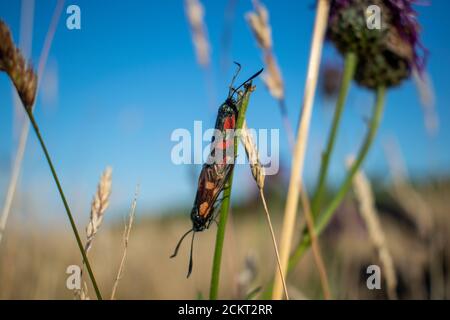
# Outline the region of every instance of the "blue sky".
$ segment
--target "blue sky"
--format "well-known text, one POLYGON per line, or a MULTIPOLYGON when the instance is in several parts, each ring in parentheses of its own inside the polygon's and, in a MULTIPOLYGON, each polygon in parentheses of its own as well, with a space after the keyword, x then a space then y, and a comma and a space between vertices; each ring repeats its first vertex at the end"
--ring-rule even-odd
MULTIPOLYGON (((190 167, 172 165, 170 152, 175 143, 170 140, 171 132, 178 127, 192 130, 194 119, 213 127, 216 114, 211 102, 217 107, 225 97, 234 68, 224 68, 219 61, 223 58, 221 42, 224 28, 224 13, 228 1, 204 1, 208 34, 212 48, 212 85, 207 85, 205 72, 197 65, 182 1, 78 1, 74 0, 64 5, 77 4, 82 10, 82 30, 67 30, 65 9, 59 22, 44 77, 50 84, 49 92, 40 94, 36 106, 36 115, 74 210, 87 210, 99 176, 106 165, 112 165, 114 174, 112 206, 118 210, 129 206, 137 182, 141 187, 140 205, 151 213, 176 206, 190 208, 195 192, 190 167)), ((450 1, 434 0, 431 6, 417 7, 423 29, 423 43, 431 51, 427 69, 433 81, 440 124, 438 135, 433 138, 427 136, 417 92, 413 82, 409 81, 388 93, 386 111, 377 140, 365 166, 368 171, 386 180, 389 176, 381 143, 394 135, 398 140, 411 175, 419 177, 448 175, 450 159, 450 128, 444 124, 450 115, 448 82, 450 47, 449 35, 450 23, 446 16, 450 9, 450 1)), ((311 1, 266 1, 272 26, 275 51, 285 80, 287 104, 292 125, 296 127, 303 92, 314 13, 311 1)), ((365 131, 365 117, 370 111, 372 95, 354 85, 350 93, 331 170, 331 181, 340 181, 344 172, 344 159, 349 153, 356 152, 365 131)), ((32 203, 58 212, 62 208, 34 134, 31 133, 19 187, 22 195, 39 194, 32 203)), ((244 19, 244 14, 252 8, 251 1, 240 0, 237 5, 232 30, 231 57, 243 65, 241 80, 262 67, 261 54, 244 19)), ((9 176, 10 161, 17 142, 17 129, 13 124, 12 89, 5 75, 0 75, 0 84, 0 194, 4 194, 9 176)), ((256 80, 257 90, 253 95, 247 118, 250 126, 256 128, 281 128, 282 161, 288 167, 290 158, 277 104, 269 95, 260 80, 256 80)), ((306 180, 311 184, 317 174, 319 154, 329 128, 331 114, 323 98, 316 97, 305 171, 306 180)), ((47 0, 35 2, 33 42, 31 58, 36 65, 56 2, 47 0)), ((0 16, 11 28, 16 42, 19 38, 21 1, 0 0, 0 16)), ((238 187, 234 190, 236 195, 244 196, 254 188, 247 168, 239 168, 238 187)), ((328 44, 323 55, 325 60, 342 62, 328 44)))

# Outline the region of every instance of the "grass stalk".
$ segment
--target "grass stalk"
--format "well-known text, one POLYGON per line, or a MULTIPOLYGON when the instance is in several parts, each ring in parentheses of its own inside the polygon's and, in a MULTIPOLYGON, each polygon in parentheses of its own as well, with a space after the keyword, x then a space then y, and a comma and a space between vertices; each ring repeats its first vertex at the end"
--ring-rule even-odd
POLYGON ((84 249, 76 226, 65 196, 63 191, 57 174, 41 134, 38 126, 31 109, 25 108, 26 111, 40 144, 42 148, 51 171, 53 177, 57 186, 60 196, 62 200, 68 217, 73 231, 81 254, 94 288, 98 300, 102 300, 102 297, 98 287, 92 270, 88 259, 84 249))
MULTIPOLYGON (((315 225, 315 229, 317 236, 324 230, 333 215, 343 200, 351 186, 354 176, 361 166, 367 155, 372 145, 381 120, 384 108, 385 88, 382 86, 377 88, 376 95, 376 100, 368 131, 362 146, 356 158, 351 167, 348 171, 345 179, 339 188, 338 191, 326 209, 319 215, 315 225)), ((298 262, 311 243, 311 237, 306 233, 304 233, 296 249, 289 262, 289 269, 292 269, 298 262)))
POLYGON ((290 299, 289 296, 286 283, 285 278, 281 264, 279 253, 276 241, 275 235, 272 224, 269 212, 265 198, 264 193, 262 187, 258 190, 260 191, 260 195, 264 208, 266 215, 267 222, 269 227, 276 256, 278 270, 282 281, 284 293, 286 297, 286 301, 290 299))
MULTIPOLYGON (((210 286, 210 294, 209 296, 210 300, 217 300, 218 296, 220 275, 221 264, 225 231, 228 217, 234 170, 224 188, 223 195, 223 199, 220 211, 220 215, 216 239, 210 286)), ((239 111, 235 129, 237 130, 242 129, 244 123, 246 111, 248 106, 250 95, 253 89, 251 82, 245 86, 245 90, 239 107, 239 111)), ((234 158, 237 154, 238 144, 238 138, 235 134, 234 141, 234 158)))
POLYGON ((239 136, 244 147, 248 158, 252 175, 257 185, 266 216, 267 222, 272 239, 277 265, 279 272, 280 276, 282 280, 284 292, 287 300, 289 300, 289 296, 285 279, 281 265, 278 247, 270 216, 269 210, 267 204, 264 193, 265 176, 265 172, 264 168, 261 163, 256 145, 253 140, 252 136, 249 132, 247 126, 245 121, 239 136))
POLYGON ((114 300, 116 293, 121 277, 122 278, 124 270, 127 254, 128 245, 130 236, 131 229, 134 221, 137 199, 139 192, 139 186, 137 186, 134 198, 131 207, 127 224, 126 222, 123 238, 123 242, 124 248, 120 264, 117 275, 114 282, 110 300, 114 300))
POLYGON ((331 127, 326 148, 323 154, 319 172, 319 176, 316 191, 313 197, 311 207, 314 218, 320 211, 326 185, 326 181, 331 157, 338 134, 338 131, 344 108, 350 85, 354 75, 357 63, 357 56, 353 52, 349 52, 345 55, 344 70, 341 85, 337 100, 331 127))
MULTIPOLYGON (((295 227, 297 207, 302 184, 302 175, 308 137, 314 97, 317 84, 322 48, 325 35, 329 9, 329 0, 319 0, 317 4, 316 18, 314 28, 307 74, 307 79, 304 92, 303 105, 298 128, 296 144, 294 150, 291 171, 289 186, 283 222, 280 246, 280 253, 281 263, 284 273, 286 273, 291 249, 291 244, 295 227)), ((281 279, 276 272, 272 298, 278 300, 282 298, 282 284, 281 279)))

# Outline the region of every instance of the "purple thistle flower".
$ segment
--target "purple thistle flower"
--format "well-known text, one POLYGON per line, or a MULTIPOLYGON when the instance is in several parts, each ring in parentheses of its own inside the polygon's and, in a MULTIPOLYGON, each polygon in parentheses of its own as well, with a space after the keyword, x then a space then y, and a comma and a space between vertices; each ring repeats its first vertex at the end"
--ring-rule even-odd
POLYGON ((428 50, 421 44, 419 35, 421 28, 417 20, 417 13, 411 5, 419 3, 415 0, 385 0, 386 5, 390 10, 393 17, 392 21, 394 26, 397 30, 402 38, 410 44, 413 49, 414 59, 413 63, 417 69, 421 72, 424 70, 428 54, 428 50))
POLYGON ((355 79, 361 84, 371 88, 381 84, 389 86, 396 85, 409 76, 412 69, 417 69, 420 73, 424 70, 428 53, 420 41, 420 26, 417 20, 417 12, 413 9, 413 4, 418 4, 417 0, 331 0, 330 7, 329 24, 327 37, 333 42, 341 53, 352 52, 358 56, 360 61, 355 79), (377 5, 381 11, 381 29, 369 29, 366 24, 366 10, 371 5, 377 5))

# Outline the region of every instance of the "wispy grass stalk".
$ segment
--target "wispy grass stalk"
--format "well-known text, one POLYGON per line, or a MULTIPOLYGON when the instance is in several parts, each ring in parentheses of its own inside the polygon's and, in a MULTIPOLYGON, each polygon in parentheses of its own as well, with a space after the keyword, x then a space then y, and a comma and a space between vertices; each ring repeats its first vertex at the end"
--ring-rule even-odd
POLYGON ((127 254, 128 245, 132 226, 134 221, 137 199, 139 192, 139 186, 137 186, 134 198, 131 207, 127 222, 125 226, 123 238, 123 243, 124 247, 122 256, 120 264, 117 275, 115 279, 111 295, 111 300, 115 300, 115 295, 121 278, 122 278, 124 270, 127 254))
POLYGON ((285 277, 281 265, 278 248, 275 235, 273 228, 269 211, 266 201, 264 193, 264 187, 265 175, 264 168, 260 161, 258 152, 255 144, 249 132, 245 122, 244 123, 240 137, 245 149, 250 166, 253 177, 258 187, 261 200, 263 204, 266 215, 267 222, 270 232, 272 238, 272 242, 274 247, 279 275, 281 277, 284 291, 287 300, 289 300, 289 296, 288 292, 285 277))
MULTIPOLYGON (((220 211, 220 215, 216 239, 212 270, 210 286, 210 292, 209 296, 210 300, 215 300, 218 298, 221 264, 223 247, 226 225, 227 223, 229 210, 234 171, 234 169, 224 188, 223 195, 223 199, 220 211)), ((246 85, 239 107, 238 120, 237 118, 235 129, 238 130, 242 128, 251 93, 254 89, 251 82, 246 85)), ((238 138, 235 134, 234 141, 234 155, 236 158, 238 146, 238 138)))

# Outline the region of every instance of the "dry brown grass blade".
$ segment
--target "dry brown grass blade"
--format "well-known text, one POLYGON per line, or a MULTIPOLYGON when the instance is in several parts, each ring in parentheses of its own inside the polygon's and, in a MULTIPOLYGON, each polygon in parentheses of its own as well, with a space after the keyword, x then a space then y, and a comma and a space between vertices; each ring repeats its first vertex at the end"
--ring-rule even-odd
POLYGON ((131 207, 127 222, 124 229, 123 240, 124 247, 122 256, 120 264, 117 275, 115 279, 111 295, 111 300, 115 299, 116 292, 121 278, 122 278, 124 270, 130 234, 134 219, 135 215, 135 211, 137 202, 137 198, 139 193, 139 186, 137 186, 136 189, 134 198, 131 207))
MULTIPOLYGON (((287 197, 283 223, 280 247, 280 256, 283 271, 287 271, 288 263, 296 220, 297 207, 302 184, 302 175, 311 117, 313 104, 317 83, 323 43, 326 29, 329 9, 329 1, 325 0, 318 0, 317 5, 316 17, 312 39, 311 48, 303 100, 299 126, 298 127, 296 144, 294 150, 291 171, 288 193, 287 197)), ((276 274, 273 290, 272 298, 277 300, 281 299, 282 293, 281 279, 276 274)))
POLYGON ((280 277, 281 277, 285 295, 287 300, 289 300, 289 296, 286 283, 284 274, 281 265, 279 253, 275 235, 272 224, 264 193, 264 183, 265 177, 264 168, 260 161, 258 152, 255 144, 252 137, 247 128, 246 122, 244 122, 241 132, 240 137, 245 149, 246 154, 250 164, 252 175, 259 189, 262 202, 265 210, 266 216, 267 221, 271 235, 275 253, 276 255, 277 265, 280 277))
MULTIPOLYGON (((396 286, 397 288, 397 280, 394 266, 392 256, 387 246, 384 232, 382 228, 374 202, 372 189, 370 182, 361 169, 356 174, 353 180, 353 188, 359 208, 359 212, 364 220, 366 226, 371 240, 378 254, 380 260, 383 266, 384 273, 386 276, 387 291, 389 299, 397 299, 396 286)), ((353 161, 349 159, 346 165, 350 168, 353 161)))

